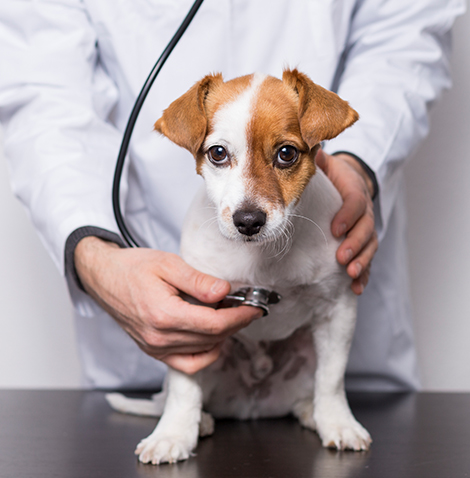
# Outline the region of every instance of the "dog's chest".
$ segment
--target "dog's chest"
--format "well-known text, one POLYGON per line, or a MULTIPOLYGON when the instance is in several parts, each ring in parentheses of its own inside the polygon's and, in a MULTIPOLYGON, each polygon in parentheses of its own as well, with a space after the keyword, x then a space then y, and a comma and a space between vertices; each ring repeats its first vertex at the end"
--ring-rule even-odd
POLYGON ((247 286, 256 286, 275 291, 281 295, 282 299, 278 304, 270 306, 270 314, 252 323, 245 331, 254 340, 278 340, 286 338, 303 325, 310 324, 318 317, 323 317, 328 314, 328 309, 334 300, 344 273, 339 267, 334 258, 335 246, 315 248, 307 250, 294 244, 290 251, 282 258, 272 256, 268 250, 236 244, 215 237, 212 241, 205 242, 205 247, 197 245, 197 235, 188 243, 192 246, 184 249, 184 259, 198 270, 229 281, 232 286, 232 292, 247 286))

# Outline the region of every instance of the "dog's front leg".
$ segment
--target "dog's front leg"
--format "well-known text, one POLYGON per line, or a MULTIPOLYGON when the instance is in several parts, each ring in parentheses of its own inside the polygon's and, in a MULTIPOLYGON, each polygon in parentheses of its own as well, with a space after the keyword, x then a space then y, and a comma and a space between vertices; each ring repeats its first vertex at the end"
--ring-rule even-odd
POLYGON ((315 324, 314 331, 314 340, 317 357, 317 366, 315 376, 315 383, 313 409, 313 420, 315 428, 321 439, 323 446, 340 449, 365 450, 369 448, 371 441, 369 434, 354 418, 347 402, 344 387, 344 376, 356 320, 356 297, 349 291, 338 300, 328 317, 315 324))
POLYGON ((176 370, 168 368, 168 394, 163 413, 157 426, 151 435, 141 441, 134 452, 139 455, 139 460, 144 463, 158 464, 167 462, 171 463, 189 458, 197 444, 202 405, 202 391, 196 375, 190 376, 176 370))

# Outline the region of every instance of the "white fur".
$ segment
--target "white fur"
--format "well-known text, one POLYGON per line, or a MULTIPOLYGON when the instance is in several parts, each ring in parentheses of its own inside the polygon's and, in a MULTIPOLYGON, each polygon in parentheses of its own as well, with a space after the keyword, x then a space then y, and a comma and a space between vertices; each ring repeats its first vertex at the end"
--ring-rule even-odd
MULTIPOLYGON (((231 216, 248 195, 246 164, 248 152, 246 129, 251 113, 251 105, 264 77, 254 76, 250 87, 233 102, 222 108, 216 116, 214 131, 205 141, 205 147, 222 144, 233 157, 233 166, 220 168, 207 164, 202 168, 206 183, 193 202, 183 230, 181 253, 184 259, 198 270, 231 281, 233 291, 242 286, 260 286, 281 293, 282 301, 271 308, 270 314, 252 323, 236 338, 226 343, 218 362, 191 377, 173 370, 169 371, 164 412, 154 432, 140 443, 136 451, 141 462, 157 463, 172 462, 189 458, 197 443, 198 434, 212 433, 212 420, 202 413, 202 407, 216 417, 233 417, 242 419, 295 414, 303 425, 316 430, 325 446, 340 449, 366 450, 371 441, 368 433, 354 418, 348 406, 344 390, 344 374, 356 319, 356 299, 350 288, 350 281, 344 269, 337 263, 335 255, 339 242, 329 231, 332 218, 341 205, 340 195, 321 170, 317 170, 304 191, 299 202, 278 210, 265 226, 276 239, 270 242, 248 242, 235 240, 240 234, 230 223, 231 216), (263 344, 284 341, 281 347, 270 349, 263 344), (224 211, 228 206, 230 213, 223 217, 224 211), (282 356, 272 350, 281 350, 282 356)), ((114 397, 109 400, 116 409, 134 414, 140 407, 114 397)), ((157 403, 153 406, 141 405, 144 413, 160 408, 157 403)), ((155 402, 163 401, 160 395, 155 402)))
MULTIPOLYGON (((220 145, 226 149, 231 159, 231 167, 221 168, 207 163, 203 164, 202 173, 208 186, 207 191, 211 202, 217 209, 218 213, 217 218, 220 231, 228 238, 234 240, 240 240, 241 236, 235 227, 232 220, 233 213, 245 202, 251 200, 250 191, 250 178, 248 170, 249 148, 247 137, 249 123, 252 117, 252 109, 256 94, 267 76, 257 73, 254 74, 249 87, 234 100, 223 107, 214 115, 212 127, 214 131, 204 140, 204 149, 208 150, 211 146, 220 145), (224 210, 229 213, 223 214, 224 210)), ((262 233, 254 239, 259 242, 266 240, 273 236, 283 221, 283 213, 277 208, 263 208, 268 214, 268 219, 262 233)), ((262 208, 266 204, 257 204, 262 208)))

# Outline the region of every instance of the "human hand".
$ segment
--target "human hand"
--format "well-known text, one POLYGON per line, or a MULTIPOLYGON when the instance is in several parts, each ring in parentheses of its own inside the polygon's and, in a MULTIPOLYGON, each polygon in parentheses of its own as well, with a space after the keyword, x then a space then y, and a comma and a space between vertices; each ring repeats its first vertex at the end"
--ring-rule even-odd
POLYGON ((75 266, 79 277, 85 289, 121 326, 135 341, 144 352, 174 368, 188 374, 192 374, 208 366, 218 358, 223 340, 247 325, 253 320, 262 316, 261 309, 247 306, 216 310, 210 307, 190 304, 179 297, 179 290, 206 304, 214 304, 223 299, 230 291, 230 284, 195 270, 174 254, 144 248, 132 249, 122 249, 114 243, 106 242, 96 237, 86 237, 80 241, 75 250, 75 266))
POLYGON ((345 238, 339 247, 336 256, 339 263, 345 266, 348 274, 353 280, 351 288, 355 294, 361 295, 368 282, 370 271, 371 261, 378 247, 378 240, 374 225, 374 216, 372 199, 373 191, 373 186, 372 182, 358 162, 351 156, 347 154, 329 155, 320 150, 316 157, 317 164, 325 173, 341 194, 343 201, 343 205, 332 221, 331 229, 334 236, 338 238, 345 234, 345 238))

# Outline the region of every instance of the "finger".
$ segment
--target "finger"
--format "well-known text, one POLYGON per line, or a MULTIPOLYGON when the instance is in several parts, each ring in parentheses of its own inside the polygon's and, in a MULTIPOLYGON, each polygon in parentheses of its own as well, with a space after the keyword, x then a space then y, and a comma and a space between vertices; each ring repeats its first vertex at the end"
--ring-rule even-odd
POLYGON ((327 157, 324 153, 322 149, 321 150, 320 148, 315 157, 315 162, 317 166, 321 169, 327 174, 328 163, 327 162, 327 157))
POLYGON ((159 328, 170 331, 175 330, 186 331, 200 334, 220 336, 224 336, 232 334, 248 325, 254 320, 261 317, 263 313, 259 308, 248 306, 218 309, 192 304, 186 302, 178 296, 173 296, 165 303, 166 320, 159 320, 159 328))
POLYGON ((153 356, 158 359, 167 355, 175 353, 180 354, 200 353, 211 349, 216 344, 223 340, 226 336, 221 336, 207 335, 189 332, 173 331, 169 332, 151 329, 146 331, 140 335, 138 335, 135 339, 139 346, 148 354, 153 356))
POLYGON ((357 295, 361 295, 364 291, 365 287, 366 287, 369 280, 370 271, 370 267, 368 267, 360 276, 360 277, 356 279, 352 282, 351 287, 352 291, 357 295))
POLYGON ((374 219, 372 214, 364 214, 359 219, 354 226, 348 233, 346 237, 338 248, 336 256, 339 263, 343 265, 347 265, 358 256, 358 255, 365 247, 376 235, 374 225, 374 219))
POLYGON ((202 354, 208 351, 213 349, 220 341, 214 342, 212 343, 207 343, 196 345, 189 343, 186 345, 163 347, 156 350, 149 348, 144 349, 145 353, 159 360, 164 361, 165 357, 172 355, 187 355, 202 354))
POLYGON ((230 291, 230 286, 229 282, 198 271, 192 267, 177 255, 168 254, 160 265, 162 272, 162 278, 171 285, 175 287, 179 290, 205 303, 216 303, 223 299, 230 291))
POLYGON ((347 272, 350 277, 354 279, 360 278, 363 274, 370 266, 373 258, 378 248, 378 242, 376 233, 374 233, 369 241, 366 245, 348 266, 347 268, 347 272))
POLYGON ((193 354, 202 353, 212 349, 219 343, 226 337, 217 337, 206 335, 196 334, 189 332, 171 332, 169 333, 151 329, 135 334, 135 330, 131 330, 123 323, 124 329, 136 343, 142 351, 156 359, 161 360, 168 355, 175 354, 193 354))
POLYGON ((334 236, 339 237, 343 235, 353 228, 353 227, 357 222, 366 212, 368 203, 366 197, 362 192, 355 189, 356 190, 346 193, 343 197, 343 204, 333 219, 331 228, 334 236))
POLYGON ((195 354, 175 354, 169 355, 163 358, 162 361, 171 367, 187 374, 191 375, 207 367, 216 361, 220 355, 222 345, 221 343, 206 352, 195 354))

